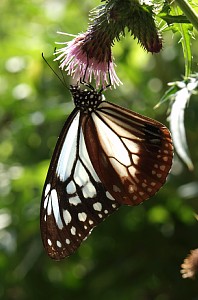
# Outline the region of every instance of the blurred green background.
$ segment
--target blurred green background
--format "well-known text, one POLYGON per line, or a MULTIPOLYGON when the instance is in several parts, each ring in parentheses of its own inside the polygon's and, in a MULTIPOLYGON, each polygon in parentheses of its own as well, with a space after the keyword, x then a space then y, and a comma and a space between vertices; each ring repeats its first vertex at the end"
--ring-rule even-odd
MULTIPOLYGON (((67 299, 160 300, 184 299, 193 300, 198 299, 198 285, 196 280, 182 279, 180 272, 180 265, 190 250, 198 247, 198 224, 193 214, 198 212, 198 122, 198 104, 196 95, 190 102, 185 114, 185 121, 190 152, 195 168, 193 172, 189 172, 175 154, 174 164, 165 186, 152 199, 137 207, 123 207, 94 230, 91 236, 86 240, 75 254, 60 262, 50 260, 44 250, 40 239, 39 214, 41 193, 53 149, 63 123, 73 108, 71 96, 40 56, 42 52, 55 70, 59 72, 57 63, 52 61, 55 42, 69 41, 69 37, 58 35, 57 30, 75 34, 86 30, 89 10, 100 4, 100 1, 87 0, 65 1, 45 0, 16 1, 0 0, 1 17, 0 34, 1 41, 0 58, 0 177, 0 299, 13 300, 67 299)), ((118 76, 124 84, 118 88, 104 93, 107 99, 163 122, 167 125, 167 115, 168 103, 164 103, 157 110, 153 109, 166 90, 168 81, 181 80, 184 70, 184 62, 181 46, 178 42, 180 37, 169 31, 163 36, 164 42, 163 51, 157 55, 145 53, 129 34, 113 47, 118 76)), ((198 41, 193 39, 194 71, 198 60, 198 41)), ((67 83, 71 83, 71 78, 65 75, 67 83)))

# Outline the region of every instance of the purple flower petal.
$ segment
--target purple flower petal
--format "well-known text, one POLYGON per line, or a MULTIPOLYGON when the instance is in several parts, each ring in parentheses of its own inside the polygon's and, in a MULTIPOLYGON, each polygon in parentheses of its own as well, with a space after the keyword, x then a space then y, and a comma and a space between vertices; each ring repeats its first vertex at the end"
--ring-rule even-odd
POLYGON ((56 51, 56 53, 59 56, 54 60, 60 60, 60 69, 67 71, 68 75, 71 75, 74 79, 78 81, 83 80, 88 83, 90 83, 94 77, 96 84, 96 88, 101 87, 105 88, 109 83, 116 88, 116 85, 122 84, 115 71, 115 65, 113 61, 111 51, 111 47, 106 44, 101 48, 100 42, 98 47, 95 46, 94 39, 90 37, 90 32, 86 32, 88 33, 83 33, 77 36, 71 41, 64 43, 67 46, 63 48, 56 51))

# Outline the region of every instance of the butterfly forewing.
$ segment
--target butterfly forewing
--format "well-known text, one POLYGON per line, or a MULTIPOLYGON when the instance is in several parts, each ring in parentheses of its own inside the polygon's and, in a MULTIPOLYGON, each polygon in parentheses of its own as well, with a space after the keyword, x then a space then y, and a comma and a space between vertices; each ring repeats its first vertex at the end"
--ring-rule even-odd
POLYGON ((97 175, 93 167, 88 155, 81 126, 81 117, 80 112, 74 111, 67 121, 61 133, 55 149, 44 187, 41 206, 41 229, 43 244, 48 254, 51 258, 59 260, 71 254, 78 248, 81 243, 90 233, 92 229, 110 214, 114 212, 119 206, 110 194, 104 187, 97 175))
POLYGON ((92 115, 92 118, 87 117, 83 124, 83 128, 85 136, 85 140, 90 158, 95 169, 100 179, 104 184, 106 188, 117 201, 121 204, 135 205, 140 203, 154 195, 161 187, 164 183, 170 170, 172 164, 173 150, 170 134, 167 128, 161 123, 105 101, 103 101, 92 115))

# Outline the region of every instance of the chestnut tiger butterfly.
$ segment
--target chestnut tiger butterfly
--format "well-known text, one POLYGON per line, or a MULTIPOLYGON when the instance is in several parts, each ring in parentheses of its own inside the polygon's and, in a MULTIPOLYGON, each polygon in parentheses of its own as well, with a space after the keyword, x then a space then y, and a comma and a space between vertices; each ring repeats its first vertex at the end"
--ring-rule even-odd
POLYGON ((73 97, 75 107, 65 123, 58 139, 49 168, 42 195, 41 210, 41 233, 44 247, 51 258, 58 260, 68 256, 74 252, 98 224, 122 205, 137 205, 154 195, 163 185, 172 165, 173 149, 171 138, 169 131, 164 125, 154 120, 104 100, 101 92, 94 89, 84 90, 77 85, 71 85, 70 90, 73 97))

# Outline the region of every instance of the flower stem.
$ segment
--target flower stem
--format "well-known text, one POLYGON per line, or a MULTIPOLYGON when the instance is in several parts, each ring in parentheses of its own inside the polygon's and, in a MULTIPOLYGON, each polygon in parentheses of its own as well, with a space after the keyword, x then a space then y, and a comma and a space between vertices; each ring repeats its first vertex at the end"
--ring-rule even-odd
MULTIPOLYGON (((190 42, 191 37, 189 35, 188 30, 189 24, 186 24, 180 23, 177 25, 178 29, 178 30, 181 35, 181 41, 183 52, 185 63, 185 77, 188 78, 191 72, 192 64, 192 55, 191 51, 190 42)), ((172 9, 174 13, 174 15, 178 16, 180 13, 180 9, 176 1, 175 1, 173 2, 172 3, 172 9)))
POLYGON ((183 0, 175 0, 175 1, 180 8, 186 16, 188 19, 196 29, 198 32, 198 16, 197 14, 192 8, 188 2, 189 1, 183 0))

